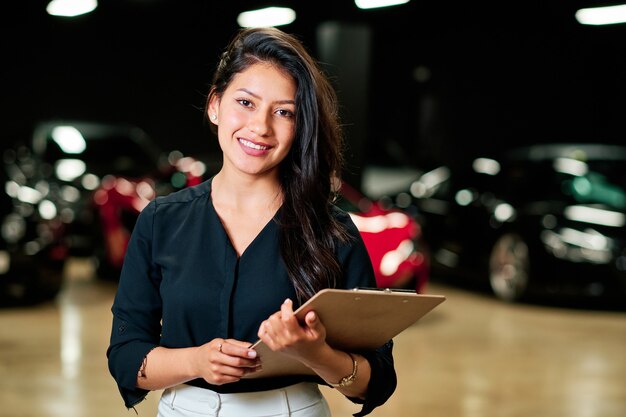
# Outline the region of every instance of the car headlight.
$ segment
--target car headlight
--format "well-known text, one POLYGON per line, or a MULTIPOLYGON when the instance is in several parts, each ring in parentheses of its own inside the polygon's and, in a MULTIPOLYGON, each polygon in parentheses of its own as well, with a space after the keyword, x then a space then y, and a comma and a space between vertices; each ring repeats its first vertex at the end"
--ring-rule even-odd
POLYGON ((3 237, 7 242, 12 243, 16 243, 25 236, 26 230, 26 223, 24 219, 17 214, 13 213, 7 216, 6 216, 2 224, 1 232, 3 237))

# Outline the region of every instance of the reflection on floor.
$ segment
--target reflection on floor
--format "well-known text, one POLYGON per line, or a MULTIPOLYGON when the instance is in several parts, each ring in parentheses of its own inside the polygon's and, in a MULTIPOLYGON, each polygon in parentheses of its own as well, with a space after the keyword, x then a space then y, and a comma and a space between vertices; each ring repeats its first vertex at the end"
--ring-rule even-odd
MULTIPOLYGON (((446 294, 447 301, 396 339, 395 356, 399 385, 393 397, 370 416, 377 417, 427 416, 432 417, 529 417, 622 417, 626 415, 626 314, 619 312, 584 311, 524 305, 508 305, 487 297, 432 283, 427 292, 446 294)), ((66 287, 56 301, 35 307, 0 310, 0 417, 100 417, 135 416, 135 411, 125 409, 107 369, 105 355, 109 335, 110 307, 115 289, 115 284, 94 281, 85 263, 75 262, 68 270, 66 287)), ((335 417, 348 417, 359 408, 324 387, 335 417)), ((140 416, 155 416, 159 393, 152 393, 136 408, 140 416)))

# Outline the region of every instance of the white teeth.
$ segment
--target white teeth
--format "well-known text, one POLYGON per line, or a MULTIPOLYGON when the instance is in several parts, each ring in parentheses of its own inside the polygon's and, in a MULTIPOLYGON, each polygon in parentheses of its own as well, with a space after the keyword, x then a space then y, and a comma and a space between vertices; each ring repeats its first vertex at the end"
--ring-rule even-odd
POLYGON ((269 146, 266 146, 258 145, 244 139, 239 139, 240 143, 241 143, 245 146, 256 150, 265 150, 269 149, 269 146))

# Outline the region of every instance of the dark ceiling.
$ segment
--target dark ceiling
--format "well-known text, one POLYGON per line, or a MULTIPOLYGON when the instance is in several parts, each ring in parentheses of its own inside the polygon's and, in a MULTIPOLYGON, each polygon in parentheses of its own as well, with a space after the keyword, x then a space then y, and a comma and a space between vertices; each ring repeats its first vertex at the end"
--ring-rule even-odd
MULTIPOLYGON (((405 5, 376 10, 358 10, 351 0, 273 2, 295 8, 299 18, 282 29, 300 36, 314 54, 319 55, 316 33, 322 22, 334 22, 341 27, 366 28, 371 40, 364 87, 367 113, 346 122, 365 126, 351 142, 363 144, 363 163, 413 163, 424 157, 444 158, 460 146, 478 152, 523 143, 553 141, 592 141, 623 142, 626 107, 626 25, 595 27, 578 25, 573 16, 578 8, 601 4, 596 1, 550 1, 506 2, 477 4, 413 0, 405 5), (429 76, 418 81, 415 77, 416 69, 429 76)), ((128 0, 101 1, 95 12, 72 20, 45 15, 46 1, 35 0, 16 6, 15 14, 2 14, 3 91, 1 101, 6 144, 26 139, 35 121, 50 118, 122 121, 143 126, 164 148, 178 147, 188 153, 206 153, 218 150, 202 116, 203 97, 219 52, 237 29, 236 16, 242 10, 270 4, 256 1, 128 0)), ((347 107, 363 104, 350 102, 349 95, 342 104, 347 107)))

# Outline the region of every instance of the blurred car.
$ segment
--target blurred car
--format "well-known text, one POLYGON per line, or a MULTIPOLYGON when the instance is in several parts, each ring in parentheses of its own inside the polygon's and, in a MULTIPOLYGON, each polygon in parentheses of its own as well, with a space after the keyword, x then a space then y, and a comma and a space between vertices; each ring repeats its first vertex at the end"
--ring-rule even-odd
POLYGON ((26 184, 24 174, 17 166, 17 161, 27 155, 18 153, 15 149, 7 149, 3 154, 3 168, 0 172, 0 180, 3 186, 0 192, 0 218, 2 222, 0 233, 0 307, 32 304, 49 300, 55 297, 62 285, 62 276, 68 253, 68 249, 63 238, 65 225, 56 219, 47 217, 46 211, 50 203, 36 184, 32 187, 26 184))
POLYGON ((338 200, 336 204, 350 215, 362 237, 373 265, 378 288, 395 288, 414 289, 419 293, 424 292, 429 276, 429 263, 428 254, 422 240, 420 225, 410 216, 401 210, 384 208, 380 203, 367 197, 345 182, 341 186, 338 200))
POLYGON ((98 274, 103 278, 115 278, 120 270, 125 247, 125 240, 132 230, 137 214, 150 199, 200 182, 204 173, 204 164, 190 157, 184 157, 179 151, 173 151, 168 154, 161 150, 142 129, 131 125, 76 121, 49 121, 40 123, 34 131, 32 143, 21 148, 21 152, 28 155, 18 160, 15 165, 22 174, 22 183, 39 191, 47 203, 45 216, 64 225, 64 240, 71 256, 93 256, 96 261, 98 274), (130 204, 116 194, 138 196, 130 204))
POLYGON ((516 148, 498 157, 476 158, 455 166, 440 166, 421 175, 406 192, 393 196, 391 200, 415 214, 422 224, 424 237, 430 248, 432 273, 468 282, 485 283, 499 299, 517 301, 530 295, 621 296, 626 295, 626 147, 600 144, 561 144, 555 143, 516 148))

